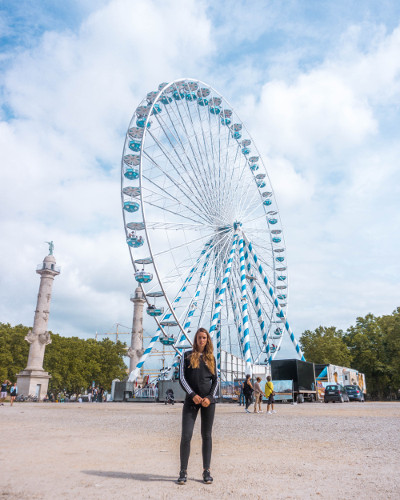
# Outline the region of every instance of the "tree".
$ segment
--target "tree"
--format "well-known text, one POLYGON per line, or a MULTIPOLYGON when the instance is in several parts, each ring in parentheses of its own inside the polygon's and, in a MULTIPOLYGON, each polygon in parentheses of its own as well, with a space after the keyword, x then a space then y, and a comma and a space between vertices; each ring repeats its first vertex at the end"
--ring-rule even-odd
POLYGON ((390 393, 392 389, 396 391, 400 388, 400 307, 390 315, 379 317, 369 314, 363 318, 359 317, 356 321, 356 325, 349 328, 345 337, 346 342, 352 352, 354 367, 365 374, 367 381, 368 392, 375 396, 382 398, 390 393))
POLYGON ((351 355, 350 350, 344 341, 344 335, 342 330, 337 330, 336 327, 326 327, 320 326, 313 331, 307 330, 300 336, 300 341, 306 360, 311 362, 325 364, 333 364, 346 367, 350 367, 352 358, 351 355))
MULTIPOLYGON (((99 342, 93 339, 84 340, 77 337, 66 337, 56 334, 51 334, 52 343, 46 347, 43 366, 45 371, 49 372, 52 377, 49 382, 49 389, 54 392, 64 391, 68 393, 78 393, 90 386, 93 381, 110 391, 112 379, 117 378, 122 379, 126 374, 126 368, 123 358, 126 354, 126 344, 119 341, 115 343, 106 338, 99 342)), ((9 324, 0 323, 0 380, 8 379, 12 382, 16 382, 16 374, 26 367, 29 353, 29 345, 24 339, 30 328, 22 325, 17 325, 13 327, 9 324)))
POLYGON ((123 378, 126 374, 126 367, 122 357, 126 354, 126 344, 119 341, 115 343, 106 338, 99 342, 93 339, 84 340, 77 337, 68 338, 53 334, 51 343, 46 349, 44 360, 44 369, 52 375, 48 387, 54 392, 64 391, 78 393, 86 389, 91 385, 92 381, 108 390, 111 388, 111 383, 114 378, 123 378))
POLYGON ((387 360, 387 368, 390 386, 392 389, 396 390, 400 389, 400 308, 397 308, 391 316, 383 316, 381 319, 381 326, 385 334, 385 348, 387 360))
POLYGON ((16 382, 16 375, 25 368, 27 363, 29 350, 29 345, 23 338, 28 334, 29 328, 22 325, 17 325, 13 327, 8 323, 0 323, 0 380, 9 379, 12 383, 16 382))

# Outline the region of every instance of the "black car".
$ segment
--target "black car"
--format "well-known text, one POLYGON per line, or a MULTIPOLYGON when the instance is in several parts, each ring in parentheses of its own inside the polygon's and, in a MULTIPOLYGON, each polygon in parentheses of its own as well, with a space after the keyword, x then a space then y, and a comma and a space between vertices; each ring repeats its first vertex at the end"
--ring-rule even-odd
POLYGON ((327 403, 330 401, 335 402, 337 401, 341 403, 350 401, 347 393, 343 386, 339 384, 331 384, 326 386, 325 391, 324 398, 324 402, 327 403))
POLYGON ((365 402, 365 398, 363 393, 359 386, 357 385, 346 385, 344 387, 350 400, 353 401, 365 402))

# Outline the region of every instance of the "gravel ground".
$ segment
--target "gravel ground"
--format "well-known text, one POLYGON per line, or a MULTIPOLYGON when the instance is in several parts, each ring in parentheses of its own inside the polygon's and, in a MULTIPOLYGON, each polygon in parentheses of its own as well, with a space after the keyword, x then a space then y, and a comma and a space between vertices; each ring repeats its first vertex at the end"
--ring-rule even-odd
POLYGON ((247 414, 237 405, 217 405, 212 466, 213 486, 201 483, 201 451, 200 428, 197 421, 192 444, 188 482, 184 487, 175 484, 179 467, 179 448, 181 405, 143 404, 128 403, 80 404, 17 403, 12 407, 8 404, 0 407, 0 417, 3 443, 0 452, 0 497, 7 499, 52 499, 205 498, 336 499, 400 499, 400 403, 369 403, 276 405, 277 415, 247 414))

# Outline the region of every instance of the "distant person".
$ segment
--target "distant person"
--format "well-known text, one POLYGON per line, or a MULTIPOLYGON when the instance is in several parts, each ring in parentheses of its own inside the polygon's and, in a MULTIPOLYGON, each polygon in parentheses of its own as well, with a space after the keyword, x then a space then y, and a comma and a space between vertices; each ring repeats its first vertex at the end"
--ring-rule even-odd
POLYGON ((8 392, 8 385, 12 384, 11 383, 9 380, 5 379, 3 383, 1 385, 0 399, 0 403, 3 405, 6 398, 7 398, 8 392))
POLYGON ((271 380, 271 376, 267 376, 267 382, 265 386, 265 395, 267 399, 267 414, 276 413, 274 409, 274 386, 272 381, 271 380), (272 407, 272 412, 271 410, 272 407))
POLYGON ((104 389, 101 385, 98 390, 97 401, 99 402, 103 402, 104 389))
POLYGON ((256 382, 254 388, 255 397, 254 408, 254 413, 263 413, 262 409, 261 408, 263 393, 260 385, 261 379, 260 377, 257 377, 256 382), (257 407, 258 405, 258 409, 257 411, 257 407))
POLYGON ((239 406, 245 406, 245 398, 243 390, 243 382, 241 382, 240 385, 239 403, 239 406))
POLYGON ((190 446, 194 425, 200 409, 201 415, 202 456, 203 462, 203 482, 210 485, 213 481, 210 472, 210 467, 212 448, 212 429, 215 412, 216 395, 218 386, 218 380, 212 340, 207 330, 199 327, 195 335, 193 343, 193 350, 185 352, 181 357, 180 366, 180 383, 187 395, 183 406, 182 417, 182 428, 180 448, 180 474, 177 481, 181 486, 187 482, 187 469, 190 452, 190 446))
POLYGON ((246 377, 245 381, 243 385, 243 391, 245 398, 245 410, 247 413, 251 413, 248 409, 251 403, 253 391, 254 391, 251 381, 250 374, 247 374, 246 377))
POLYGON ((10 389, 10 398, 11 406, 12 406, 17 396, 18 392, 17 384, 15 382, 12 387, 10 389))

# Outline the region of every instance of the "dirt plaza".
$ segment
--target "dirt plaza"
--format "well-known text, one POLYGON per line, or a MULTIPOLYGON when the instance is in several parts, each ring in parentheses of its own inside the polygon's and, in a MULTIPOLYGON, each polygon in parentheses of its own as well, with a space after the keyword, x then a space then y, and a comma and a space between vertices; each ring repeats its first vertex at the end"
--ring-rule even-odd
POLYGON ((400 499, 400 403, 368 403, 277 405, 278 414, 272 415, 262 414, 247 414, 236 404, 218 404, 214 428, 212 468, 214 484, 205 486, 201 481, 201 446, 199 422, 196 422, 189 465, 187 485, 179 486, 175 484, 179 468, 179 449, 181 405, 168 406, 154 403, 19 403, 0 407, 0 417, 3 435, 0 457, 1 478, 0 497, 7 499, 56 499, 201 498, 262 498, 285 499, 321 498, 332 499, 400 499))

